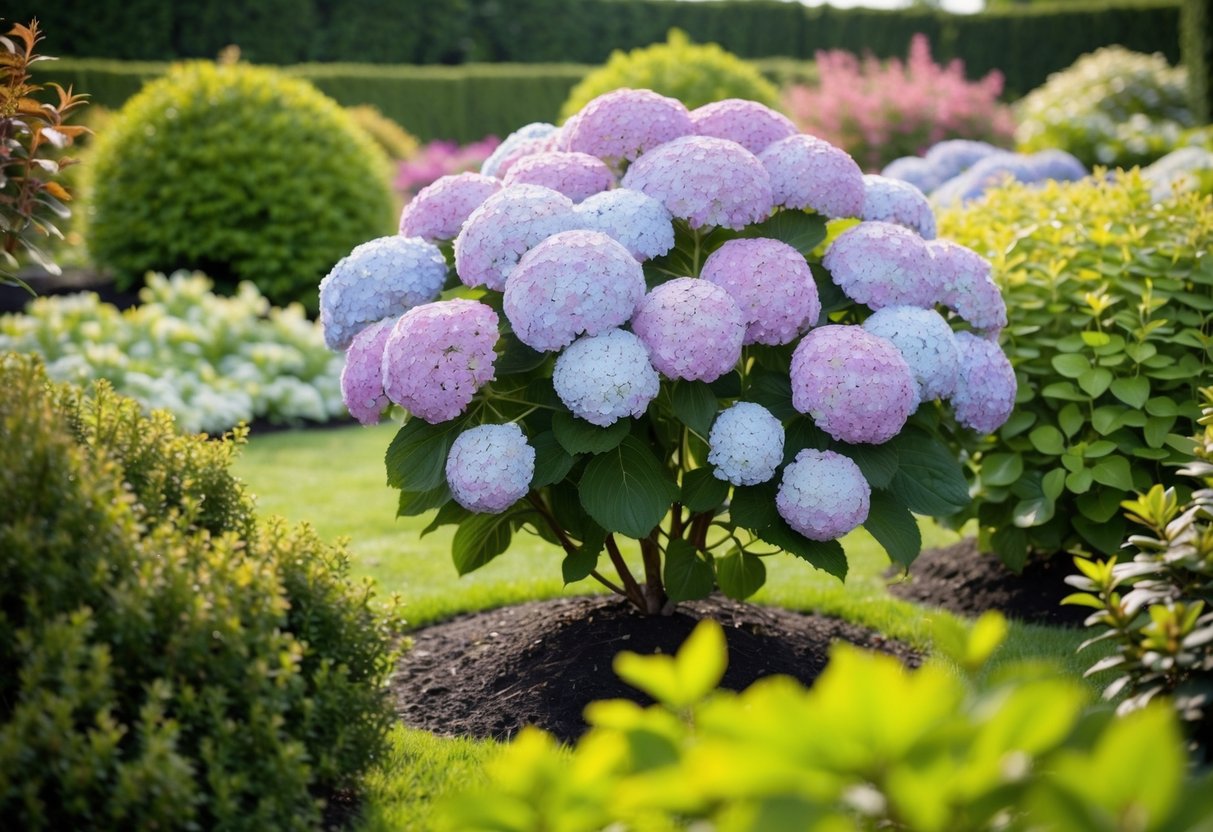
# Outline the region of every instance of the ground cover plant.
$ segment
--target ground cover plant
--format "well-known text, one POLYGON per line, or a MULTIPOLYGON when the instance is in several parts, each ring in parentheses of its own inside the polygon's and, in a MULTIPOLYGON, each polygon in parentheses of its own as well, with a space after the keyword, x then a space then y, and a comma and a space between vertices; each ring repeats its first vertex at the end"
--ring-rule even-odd
POLYGON ((896 158, 921 154, 935 144, 948 139, 964 139, 987 142, 1004 147, 1011 145, 1015 125, 1010 109, 999 101, 1003 81, 1000 72, 992 72, 976 82, 966 80, 963 63, 956 59, 945 66, 934 63, 926 36, 918 33, 912 38, 907 58, 882 61, 870 55, 861 58, 839 49, 817 53, 818 83, 812 86, 794 85, 783 94, 786 108, 801 129, 845 149, 867 170, 878 170, 896 158))
POLYGON ((242 283, 232 297, 215 295, 208 277, 181 272, 170 276, 151 274, 140 293, 141 305, 122 311, 89 293, 38 298, 28 305, 26 313, 0 316, 0 350, 40 354, 52 379, 85 385, 103 377, 120 393, 135 398, 146 410, 165 409, 174 415, 181 429, 219 434, 243 421, 263 420, 274 423, 323 422, 345 415, 340 390, 341 358, 326 350, 319 327, 306 318, 301 307, 273 308, 252 283, 242 283))
POLYGON ((1076 548, 1105 555, 1117 552, 1126 535, 1120 504, 1137 490, 1181 484, 1174 465, 1185 461, 1198 410, 1197 389, 1208 374, 1213 323, 1213 263, 1207 255, 1213 236, 1213 204, 1192 193, 1159 204, 1139 175, 1130 173, 1104 179, 1031 188, 1010 183, 964 209, 941 213, 940 233, 989 256, 997 280, 1016 316, 1002 338, 1019 380, 1015 413, 991 439, 972 445, 973 504, 961 517, 977 517, 982 543, 1015 569, 1021 568, 1030 551, 1047 555, 1076 548))
POLYGON ((316 829, 323 805, 338 790, 353 788, 381 747, 391 716, 380 684, 391 665, 396 618, 372 605, 372 587, 350 583, 348 554, 319 540, 309 528, 256 518, 252 499, 231 473, 236 444, 180 435, 166 413, 144 417, 137 404, 100 383, 90 391, 50 383, 36 358, 5 353, 0 368, 6 394, 0 402, 0 497, 6 509, 0 523, 0 659, 8 671, 0 676, 0 817, 24 830, 81 829, 316 829))

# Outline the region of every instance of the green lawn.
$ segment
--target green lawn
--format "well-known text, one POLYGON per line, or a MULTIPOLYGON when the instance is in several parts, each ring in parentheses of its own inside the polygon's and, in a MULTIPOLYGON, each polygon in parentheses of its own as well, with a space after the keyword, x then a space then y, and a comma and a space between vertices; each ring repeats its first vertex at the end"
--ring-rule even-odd
MULTIPOLYGON (((490 608, 525 600, 599 591, 598 585, 589 580, 564 588, 560 579, 561 552, 536 536, 518 535, 508 552, 473 574, 459 578, 448 554, 453 527, 445 527, 422 539, 419 534, 430 518, 395 518, 397 492, 385 486, 383 455, 397 428, 389 424, 372 428, 348 427, 330 430, 274 433, 252 438, 235 468, 257 498, 260 512, 311 523, 326 539, 346 538, 357 575, 372 577, 384 592, 398 592, 404 599, 410 624, 420 627, 460 612, 490 608)), ((939 633, 967 626, 953 615, 891 598, 885 588, 886 554, 865 531, 858 531, 843 539, 851 570, 845 584, 795 558, 778 556, 767 559, 769 582, 752 601, 839 615, 930 650, 939 633)), ((369 780, 362 830, 425 830, 432 801, 448 791, 476 781, 495 744, 433 737, 404 727, 393 734, 393 751, 369 780)), ((1077 676, 1097 657, 1087 652, 1078 660, 1073 653, 1085 635, 1081 631, 1013 624, 1007 640, 988 670, 994 672, 1005 663, 1040 657, 1055 659, 1077 676)), ((957 534, 920 519, 925 547, 938 546, 957 541, 957 534)))

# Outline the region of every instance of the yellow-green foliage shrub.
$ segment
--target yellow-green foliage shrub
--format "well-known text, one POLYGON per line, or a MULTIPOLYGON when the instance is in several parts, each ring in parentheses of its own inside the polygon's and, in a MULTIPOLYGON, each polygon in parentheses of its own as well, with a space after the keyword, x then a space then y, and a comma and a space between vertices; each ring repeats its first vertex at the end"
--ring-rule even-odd
POLYGON ((175 66, 167 75, 149 83, 117 113, 98 137, 90 161, 92 183, 86 241, 97 262, 114 270, 122 285, 131 285, 149 271, 199 270, 211 276, 220 290, 232 291, 240 280, 251 280, 276 306, 297 300, 315 310, 318 282, 333 264, 361 241, 393 231, 393 206, 387 157, 341 107, 307 83, 261 66, 191 62, 175 66))
POLYGON ((0 687, 0 827, 27 832, 47 830, 316 830, 324 798, 352 786, 377 753, 392 717, 381 683, 391 663, 391 620, 371 608, 369 587, 349 583, 347 553, 320 541, 307 525, 292 530, 279 520, 258 524, 252 502, 230 470, 236 444, 179 435, 165 412, 145 418, 136 403, 115 394, 102 382, 87 396, 77 388, 50 383, 36 358, 0 354, 0 432, 0 687))
POLYGON ((681 30, 671 29, 666 42, 626 52, 615 50, 604 66, 591 72, 571 90, 561 109, 561 118, 567 118, 595 97, 619 88, 649 89, 681 101, 690 109, 715 101, 731 98, 751 99, 776 109, 780 107, 778 91, 755 67, 715 44, 694 44, 681 30))
POLYGON ((1077 547, 1110 555, 1118 550, 1126 532, 1120 502, 1158 482, 1166 487, 1179 483, 1174 464, 1184 462, 1199 411, 1197 390, 1208 380, 1213 348, 1213 199, 1190 194, 1159 203, 1139 175, 1135 173, 1034 188, 1012 182, 965 208, 950 209, 939 217, 940 236, 955 240, 988 257, 1007 304, 1010 322, 1001 339, 1020 381, 1016 411, 996 435, 971 449, 974 476, 972 511, 979 520, 983 542, 1017 569, 1031 550, 1049 554, 1077 547))
POLYGON ((347 107, 346 111, 357 124, 369 135, 391 160, 396 161, 410 158, 418 152, 420 145, 419 140, 400 125, 386 116, 376 107, 366 104, 347 107))

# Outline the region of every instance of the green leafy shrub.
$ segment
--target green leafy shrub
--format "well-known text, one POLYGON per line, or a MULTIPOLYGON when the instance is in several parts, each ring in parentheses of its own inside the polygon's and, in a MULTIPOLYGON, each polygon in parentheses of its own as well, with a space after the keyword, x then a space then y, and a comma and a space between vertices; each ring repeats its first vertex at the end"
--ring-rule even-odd
POLYGON ((309 420, 322 423, 345 413, 340 387, 343 358, 326 350, 319 326, 305 317, 300 307, 273 308, 251 283, 242 283, 232 298, 214 295, 206 276, 181 272, 168 277, 152 273, 140 293, 141 305, 121 311, 91 293, 39 298, 28 305, 26 314, 0 316, 0 351, 36 353, 42 356, 52 379, 84 385, 103 377, 120 393, 136 399, 147 410, 168 409, 183 430, 219 433, 241 422, 261 418, 278 424, 309 420))
MULTIPOLYGON (((615 660, 616 673, 660 703, 647 709, 626 700, 595 702, 585 712, 592 729, 570 754, 545 733, 529 727, 491 766, 489 787, 447 803, 444 828, 464 832, 552 829, 579 832, 609 828, 654 829, 704 828, 729 832, 793 832, 862 829, 949 830, 1026 829, 1191 829, 1213 810, 1212 779, 1188 775, 1179 729, 1168 708, 1155 706, 1120 720, 1089 704, 1085 687, 1050 668, 1020 668, 986 688, 975 689, 940 662, 911 673, 894 658, 837 644, 827 669, 810 690, 783 676, 761 680, 739 695, 714 690, 726 667, 725 638, 718 624, 703 621, 674 658, 621 653, 615 660)), ((972 654, 988 653, 1000 636, 996 619, 978 623, 968 645, 972 654)))
POLYGON ((627 52, 615 51, 601 68, 591 72, 572 89, 561 109, 561 117, 565 118, 577 112, 593 98, 619 88, 649 89, 681 101, 690 109, 715 101, 731 98, 751 99, 777 109, 779 105, 778 91, 756 68, 715 44, 695 44, 680 30, 670 29, 666 42, 627 52))
POLYGON ((1052 75, 1047 82, 1020 101, 1017 106, 1019 122, 1015 137, 1022 151, 1035 151, 1058 147, 1071 153, 1087 165, 1129 166, 1147 164, 1173 150, 1181 140, 1184 129, 1195 124, 1187 100, 1187 70, 1170 66, 1161 54, 1145 55, 1119 47, 1105 47, 1078 59, 1070 68, 1052 75))
POLYGON ((1067 580, 1082 591, 1065 600, 1096 609, 1086 623, 1100 633, 1082 646, 1110 640, 1116 647, 1115 654, 1096 663, 1090 673, 1115 671, 1117 677, 1104 689, 1106 699, 1126 694, 1118 709, 1121 714, 1139 710, 1161 695, 1170 697, 1177 713, 1206 757, 1213 755, 1213 388, 1203 389, 1203 431, 1196 439, 1194 458, 1180 473, 1195 479, 1201 485, 1182 506, 1176 489, 1154 484, 1147 493, 1123 504, 1131 521, 1145 528, 1126 542, 1134 554, 1130 562, 1074 560, 1081 573, 1067 580))
POLYGON ((322 542, 306 525, 292 530, 279 520, 257 524, 252 501, 229 470, 237 443, 180 436, 166 413, 143 417, 137 405, 100 382, 88 396, 75 387, 50 384, 37 358, 8 354, 0 358, 5 396, 0 399, 0 504, 0 665, 0 814, 8 828, 27 830, 301 830, 318 828, 323 797, 352 786, 377 752, 391 715, 380 683, 389 667, 393 619, 372 609, 370 588, 349 583, 347 554, 322 542))
POLYGON ((1034 187, 1010 184, 963 209, 951 209, 940 216, 940 233, 987 256, 1007 303, 1011 325, 1003 332, 1003 346, 1017 372, 1020 390, 1014 415, 992 438, 971 450, 975 481, 971 511, 979 521, 983 546, 994 549, 1012 568, 1021 568, 1030 548, 1046 555, 1075 547, 1111 554, 1118 549, 1126 531, 1118 506, 1134 492, 1156 482, 1169 486, 1178 482, 1172 466, 1184 461, 1198 409, 1195 404, 1198 384, 1208 373, 1213 342, 1213 260, 1207 255, 1213 235, 1213 202, 1190 194, 1159 204, 1152 199, 1148 184, 1135 172, 1106 181, 1091 180, 1034 187))
POLYGON ((193 62, 176 66, 164 77, 150 83, 121 109, 95 144, 91 160, 91 191, 86 241, 97 262, 114 270, 122 286, 129 286, 146 272, 197 269, 212 276, 220 290, 232 291, 240 280, 251 280, 276 305, 298 300, 315 310, 317 280, 358 241, 393 230, 389 167, 383 154, 340 107, 307 83, 261 67, 193 62))
POLYGON ((418 152, 420 145, 419 140, 393 120, 387 117, 376 107, 364 104, 345 108, 348 114, 379 146, 391 160, 396 161, 410 158, 418 152))

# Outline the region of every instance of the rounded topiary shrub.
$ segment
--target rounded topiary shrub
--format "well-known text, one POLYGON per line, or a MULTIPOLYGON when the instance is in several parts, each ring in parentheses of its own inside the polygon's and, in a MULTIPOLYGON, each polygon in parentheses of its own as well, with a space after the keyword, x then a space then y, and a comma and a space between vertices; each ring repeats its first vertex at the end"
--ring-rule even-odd
POLYGON ((229 469, 236 444, 177 434, 166 413, 143 417, 137 404, 100 384, 89 396, 72 387, 51 385, 36 358, 0 354, 0 431, 0 644, 0 826, 24 830, 306 830, 319 828, 324 798, 352 786, 380 748, 391 715, 381 683, 391 663, 393 618, 371 608, 369 589, 349 583, 347 554, 320 541, 307 526, 292 530, 279 520, 257 524, 251 500, 229 469))
POLYGON ((1213 262, 1208 255, 1213 235, 1213 202, 1192 193, 1159 203, 1137 171, 1110 178, 1032 187, 1014 182, 988 192, 982 200, 941 213, 938 232, 988 257, 1011 315, 1001 341, 1019 380, 1014 414, 995 434, 970 448, 973 473, 971 513, 978 519, 982 541, 1017 569, 1030 553, 1051 554, 1079 549, 1111 555, 1119 551, 1127 531, 1120 504, 1154 483, 1187 487, 1175 469, 1186 461, 1199 409, 1195 403, 1213 357, 1213 262))
POLYGON ((778 90, 752 65, 715 44, 695 44, 679 29, 671 29, 666 42, 626 52, 614 51, 604 66, 589 73, 571 91, 561 110, 561 117, 566 118, 581 110, 585 104, 602 94, 621 88, 647 89, 682 101, 690 110, 712 102, 733 98, 750 99, 777 109, 780 105, 778 90))
POLYGON ((388 163, 382 151, 340 106, 306 82, 264 67, 191 62, 179 65, 132 97, 98 137, 90 165, 92 183, 86 241, 96 262, 113 270, 122 285, 130 285, 149 271, 199 270, 211 276, 220 290, 233 289, 240 280, 251 280, 277 306, 297 299, 310 309, 316 309, 316 283, 357 242, 392 230, 394 217, 388 163))

